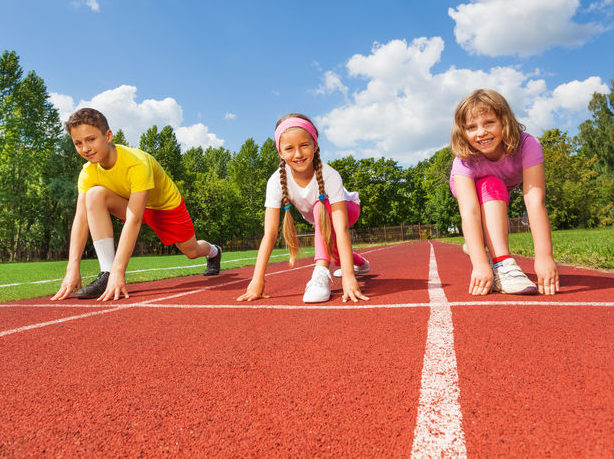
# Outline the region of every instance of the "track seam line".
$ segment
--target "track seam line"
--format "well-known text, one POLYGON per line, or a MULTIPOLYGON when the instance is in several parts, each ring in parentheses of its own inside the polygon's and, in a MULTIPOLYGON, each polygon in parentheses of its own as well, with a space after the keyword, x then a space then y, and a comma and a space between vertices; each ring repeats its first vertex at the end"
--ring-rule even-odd
MULTIPOLYGON (((47 326, 65 322, 121 310, 131 308, 138 306, 149 306, 152 302, 162 301, 196 293, 212 289, 212 288, 221 287, 251 280, 246 278, 219 284, 217 284, 179 294, 171 295, 166 297, 158 298, 127 304, 112 308, 63 318, 41 323, 24 326, 4 331, 0 331, 0 337, 24 331, 40 328, 47 326)), ((274 275, 302 269, 314 266, 314 263, 303 266, 284 270, 266 274, 266 276, 274 275)), ((96 305, 70 305, 73 307, 106 307, 102 304, 96 305)), ((363 253, 369 253, 390 247, 389 245, 381 248, 377 248, 363 253)), ((17 307, 21 305, 17 304, 15 305, 0 305, 4 307, 17 307)), ((49 305, 49 307, 63 307, 59 304, 55 305, 49 305)))
POLYGON ((40 328, 47 326, 61 323, 74 320, 108 313, 132 307, 131 305, 127 305, 108 309, 86 313, 80 315, 67 317, 41 323, 29 325, 24 326, 9 330, 4 331, 0 331, 0 337, 2 337, 24 331, 40 328))
POLYGON ((467 457, 460 403, 460 390, 454 344, 452 313, 440 280, 433 245, 429 242, 430 248, 428 289, 430 301, 430 313, 423 365, 418 411, 411 453, 411 457, 467 457))
MULTIPOLYGON (((286 308, 325 309, 338 309, 342 306, 290 305, 259 305, 255 303, 246 302, 237 304, 220 305, 210 304, 163 304, 159 305, 142 302, 130 303, 129 306, 145 308, 149 307, 154 308, 205 308, 209 309, 234 307, 239 308, 277 308, 282 309, 286 308)), ((614 302, 543 302, 535 301, 531 302, 515 301, 498 302, 494 301, 470 301, 466 302, 451 302, 447 303, 452 307, 473 306, 499 306, 503 307, 510 306, 550 306, 599 307, 614 307, 614 302)), ((30 304, 20 303, 14 304, 0 304, 0 308, 71 308, 75 309, 82 308, 108 308, 107 303, 101 304, 66 304, 34 303, 30 304)), ((356 306, 350 305, 341 307, 345 309, 376 308, 406 308, 431 306, 431 303, 409 303, 387 304, 361 304, 356 306)))

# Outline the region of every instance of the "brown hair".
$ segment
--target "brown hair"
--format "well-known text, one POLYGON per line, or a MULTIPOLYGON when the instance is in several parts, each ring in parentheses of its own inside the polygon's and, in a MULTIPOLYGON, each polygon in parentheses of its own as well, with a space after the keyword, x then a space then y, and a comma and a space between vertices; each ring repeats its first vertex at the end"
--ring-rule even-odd
POLYGON ((496 115, 502 124, 502 130, 503 144, 505 155, 509 155, 515 152, 520 144, 521 134, 525 129, 524 125, 517 121, 508 103, 503 96, 496 91, 489 89, 479 89, 474 91, 460 102, 455 111, 454 118, 454 122, 451 135, 451 148, 453 153, 460 158, 464 160, 476 159, 480 157, 480 153, 473 149, 466 138, 465 131, 467 116, 475 112, 480 113, 484 111, 492 110, 496 115))
MULTIPOLYGON (((289 264, 293 267, 300 248, 293 218, 290 211, 286 210, 284 215, 282 233, 290 254, 289 264)), ((332 254, 331 225, 330 217, 328 213, 325 204, 321 203, 318 216, 318 220, 323 239, 329 256, 332 254)), ((313 165, 316 178, 318 184, 319 194, 325 194, 324 181, 322 175, 322 165, 319 146, 316 146, 313 159, 313 165)), ((280 182, 282 189, 284 207, 290 205, 287 186, 286 163, 283 159, 280 159, 279 167, 280 175, 280 182)), ((276 124, 276 129, 280 123, 289 118, 294 117, 302 118, 314 124, 308 117, 299 113, 292 113, 281 118, 276 124)), ((318 133, 317 128, 314 126, 317 135, 318 133)))
POLYGON ((71 130, 80 125, 85 124, 97 127, 105 135, 110 128, 107 119, 102 113, 95 109, 91 108, 82 108, 72 114, 66 122, 64 126, 67 132, 70 134, 71 130))

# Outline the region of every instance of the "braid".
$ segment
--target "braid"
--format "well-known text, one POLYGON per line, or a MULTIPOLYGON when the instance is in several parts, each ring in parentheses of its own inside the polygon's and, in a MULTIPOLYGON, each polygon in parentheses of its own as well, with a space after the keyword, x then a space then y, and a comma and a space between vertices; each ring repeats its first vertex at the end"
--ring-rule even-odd
MULTIPOLYGON (((330 257, 333 252, 333 242, 331 239, 331 221, 325 205, 322 201, 319 211, 318 220, 319 218, 319 224, 325 246, 330 257)), ((324 181, 322 175, 322 163, 320 157, 319 145, 314 153, 313 163, 319 190, 319 194, 325 194, 325 190, 324 181)))
MULTIPOLYGON (((299 251, 299 241, 297 236, 293 218, 289 210, 285 210, 284 215, 282 233, 285 241, 290 253, 289 264, 293 266, 299 251)), ((279 164, 280 182, 282 189, 284 207, 290 205, 290 202, 288 197, 286 167, 285 160, 281 159, 279 164)))

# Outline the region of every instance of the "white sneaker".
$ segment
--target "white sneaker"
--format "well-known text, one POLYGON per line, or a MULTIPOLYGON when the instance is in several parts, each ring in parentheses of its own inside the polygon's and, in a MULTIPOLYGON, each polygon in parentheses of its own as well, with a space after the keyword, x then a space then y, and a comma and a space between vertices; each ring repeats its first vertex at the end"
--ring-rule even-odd
MULTIPOLYGON (((354 271, 355 275, 361 274, 365 274, 369 272, 370 272, 370 265, 367 259, 365 258, 364 257, 364 262, 363 264, 358 266, 354 264, 354 271)), ((334 271, 333 276, 339 278, 343 277, 342 276, 342 269, 338 269, 334 271)))
POLYGON ((508 258, 499 263, 495 264, 498 266, 493 266, 493 271, 494 277, 492 290, 495 291, 508 294, 525 294, 529 295, 538 293, 537 287, 524 273, 513 258, 508 258))
POLYGON ((328 268, 321 266, 316 266, 314 269, 311 280, 307 283, 305 292, 303 298, 303 302, 308 303, 315 303, 329 301, 331 294, 331 285, 330 287, 331 277, 328 268))

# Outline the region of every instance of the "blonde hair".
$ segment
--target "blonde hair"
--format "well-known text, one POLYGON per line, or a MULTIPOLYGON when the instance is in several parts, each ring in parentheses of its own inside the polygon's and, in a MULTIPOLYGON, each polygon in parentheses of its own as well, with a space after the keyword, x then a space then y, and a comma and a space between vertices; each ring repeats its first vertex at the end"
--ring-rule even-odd
MULTIPOLYGON (((290 211, 286 210, 284 216, 282 230, 283 236, 290 253, 289 263, 292 267, 295 263, 300 247, 293 218, 290 211)), ((329 256, 332 254, 331 225, 330 217, 323 201, 321 203, 318 215, 318 220, 323 239, 329 256)), ((316 146, 313 158, 313 165, 316 178, 318 184, 319 194, 325 194, 324 180, 322 174, 322 165, 319 146, 316 146)), ((289 206, 290 202, 288 194, 286 166, 286 162, 280 158, 279 168, 284 207, 289 206)), ((297 117, 309 121, 313 126, 313 122, 306 116, 299 113, 292 113, 283 117, 276 123, 276 127, 285 120, 292 117, 297 117)), ((318 135, 318 131, 314 124, 314 129, 318 135)))
POLYGON ((524 125, 517 121, 508 103, 504 97, 496 91, 489 89, 479 89, 474 91, 460 102, 455 111, 454 120, 451 136, 451 148, 453 153, 458 157, 464 160, 476 159, 480 157, 480 153, 471 147, 465 134, 465 128, 468 115, 476 112, 480 113, 491 109, 502 123, 502 131, 504 154, 509 155, 514 153, 520 144, 521 134, 525 129, 524 125))

